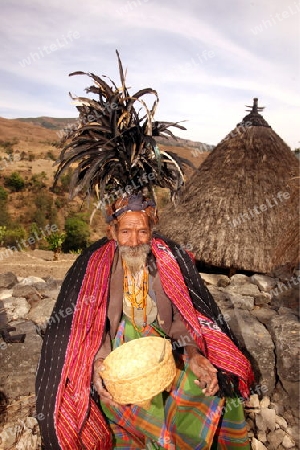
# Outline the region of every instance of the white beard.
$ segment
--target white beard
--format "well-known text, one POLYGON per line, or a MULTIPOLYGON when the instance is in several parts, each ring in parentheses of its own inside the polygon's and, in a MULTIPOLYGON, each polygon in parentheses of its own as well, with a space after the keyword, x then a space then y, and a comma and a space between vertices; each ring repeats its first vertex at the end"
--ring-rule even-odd
POLYGON ((131 273, 133 275, 137 274, 142 268, 146 266, 147 257, 151 249, 150 244, 141 244, 135 247, 127 246, 119 246, 120 255, 131 273))

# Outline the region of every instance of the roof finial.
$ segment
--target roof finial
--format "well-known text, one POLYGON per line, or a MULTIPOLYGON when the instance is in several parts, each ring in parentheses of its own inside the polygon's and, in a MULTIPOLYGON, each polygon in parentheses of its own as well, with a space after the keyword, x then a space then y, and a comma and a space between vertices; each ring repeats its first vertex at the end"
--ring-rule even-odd
POLYGON ((253 106, 250 106, 246 105, 247 108, 252 108, 245 111, 250 112, 253 114, 257 114, 262 111, 263 111, 265 107, 259 107, 258 104, 258 98, 254 98, 253 101, 253 106))

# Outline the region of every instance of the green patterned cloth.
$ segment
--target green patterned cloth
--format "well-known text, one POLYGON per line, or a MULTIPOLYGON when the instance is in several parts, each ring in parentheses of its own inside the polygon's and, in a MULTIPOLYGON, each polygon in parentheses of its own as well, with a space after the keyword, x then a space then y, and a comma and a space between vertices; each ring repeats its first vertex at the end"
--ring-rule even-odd
MULTIPOLYGON (((197 377, 189 370, 187 357, 176 353, 175 357, 177 368, 177 374, 171 392, 164 392, 154 397, 149 407, 145 409, 135 405, 121 406, 117 408, 101 405, 102 410, 106 417, 114 437, 114 449, 131 450, 143 449, 150 450, 164 449, 171 450, 202 450, 206 449, 221 450, 235 450, 239 449, 250 450, 242 404, 238 398, 225 399, 214 396, 206 397, 198 386, 193 382, 197 377)), ((151 324, 141 333, 136 330, 128 319, 124 316, 120 324, 113 346, 115 348, 130 340, 151 335, 162 335, 156 324, 151 324)))

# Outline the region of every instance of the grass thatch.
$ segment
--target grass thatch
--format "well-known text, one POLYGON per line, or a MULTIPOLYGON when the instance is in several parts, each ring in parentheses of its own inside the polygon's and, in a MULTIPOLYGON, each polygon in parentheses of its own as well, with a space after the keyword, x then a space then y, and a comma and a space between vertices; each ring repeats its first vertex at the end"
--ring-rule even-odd
MULTIPOLYGON (((269 273, 274 266, 273 255, 276 247, 282 239, 286 223, 296 224, 299 219, 299 192, 295 195, 291 196, 291 179, 298 174, 299 162, 290 149, 265 121, 253 121, 253 125, 249 125, 251 114, 245 117, 248 123, 242 122, 221 142, 216 147, 188 182, 182 194, 181 200, 177 207, 167 207, 161 215, 159 229, 162 233, 191 248, 198 260, 207 264, 231 269, 269 273)), ((261 116, 255 111, 253 117, 261 116)), ((282 258, 289 260, 289 254, 282 258)))
MULTIPOLYGON (((276 247, 272 259, 272 263, 276 269, 282 266, 287 265, 291 272, 300 265, 300 216, 298 212, 298 215, 295 220, 287 223, 284 228, 277 246, 276 247)), ((298 211, 300 211, 299 195, 300 183, 300 178, 296 176, 291 182, 291 200, 290 198, 291 205, 298 205, 298 211)))

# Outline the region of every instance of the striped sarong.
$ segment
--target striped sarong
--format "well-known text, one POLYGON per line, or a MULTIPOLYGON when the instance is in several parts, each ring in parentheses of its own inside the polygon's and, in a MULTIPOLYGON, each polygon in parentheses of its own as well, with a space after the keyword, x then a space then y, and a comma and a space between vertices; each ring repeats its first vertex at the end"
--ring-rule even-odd
MULTIPOLYGON (((135 450, 140 449, 153 450, 157 449, 178 450, 202 450, 207 449, 224 450, 250 449, 247 434, 242 404, 238 398, 225 399, 214 396, 206 397, 200 388, 194 384, 195 377, 188 367, 188 361, 187 356, 175 352, 175 356, 177 368, 176 376, 170 392, 163 392, 152 399, 151 404, 147 409, 134 405, 121 405, 117 408, 100 404, 103 413, 107 418, 113 437, 113 448, 120 450, 135 450)), ((153 335, 160 335, 156 324, 148 325, 143 332, 136 331, 129 319, 123 316, 113 346, 115 348, 130 340, 153 335)))

